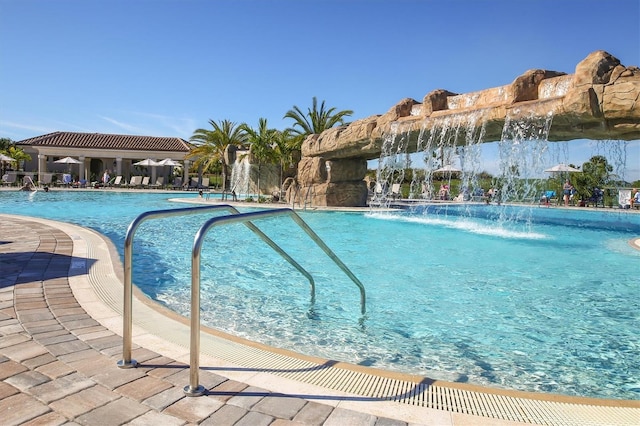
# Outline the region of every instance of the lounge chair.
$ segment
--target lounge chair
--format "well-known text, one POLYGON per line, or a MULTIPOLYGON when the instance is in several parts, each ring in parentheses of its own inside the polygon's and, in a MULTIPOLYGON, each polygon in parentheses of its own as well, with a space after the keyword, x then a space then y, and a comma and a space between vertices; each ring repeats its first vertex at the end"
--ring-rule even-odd
POLYGON ((7 173, 2 176, 2 182, 3 186, 12 186, 15 184, 16 180, 16 174, 8 173, 7 173))
POLYGON ((182 187, 182 178, 178 177, 177 176, 174 180, 172 187, 174 189, 181 189, 182 187))
POLYGON ((142 188, 148 188, 149 184, 150 178, 149 176, 144 176, 139 186, 142 188))
POLYGON ((548 190, 541 196, 540 200, 539 205, 544 205, 548 207, 549 207, 552 201, 556 202, 557 204, 557 199, 556 192, 552 190, 548 190))
POLYGON ((485 197, 484 190, 483 188, 477 188, 472 192, 471 199, 472 202, 480 202, 484 201, 485 197))
POLYGON ((51 173, 43 173, 42 176, 41 180, 39 182, 40 186, 47 186, 51 185, 52 181, 53 174, 51 173))
POLYGON ((200 184, 198 184, 198 188, 201 189, 205 190, 209 190, 209 178, 202 178, 202 180, 200 184))
POLYGON ((116 176, 114 182, 113 180, 112 186, 117 187, 121 187, 122 185, 122 176, 118 175, 120 176, 116 176))
POLYGON ((57 185, 60 186, 70 186, 72 183, 72 178, 71 174, 63 174, 62 179, 63 180, 58 181, 57 185))
POLYGON ((372 196, 373 201, 374 200, 379 200, 383 197, 384 191, 385 186, 382 184, 378 182, 376 182, 372 196))
POLYGON ((632 192, 632 198, 630 199, 631 203, 631 207, 638 209, 640 209, 640 191, 636 191, 634 195, 632 192))
POLYGON ((631 204, 630 202, 631 196, 631 190, 629 189, 620 189, 618 192, 618 203, 620 208, 630 208, 631 204))
POLYGON ((194 190, 198 189, 199 185, 199 181, 196 179, 191 179, 190 182, 186 188, 186 190, 194 190))
POLYGON ((401 198, 401 184, 395 183, 397 184, 392 184, 392 186, 390 194, 390 198, 394 199, 398 199, 401 198))
POLYGON ((591 196, 586 200, 586 204, 587 206, 592 205, 595 207, 602 206, 604 209, 604 192, 603 190, 598 188, 594 188, 592 191, 591 196))
POLYGON ((151 188, 158 189, 163 187, 164 183, 164 177, 157 177, 156 182, 153 184, 148 185, 150 189, 151 188))
POLYGON ((142 176, 132 176, 129 183, 126 186, 128 187, 135 188, 141 185, 142 181, 142 176))

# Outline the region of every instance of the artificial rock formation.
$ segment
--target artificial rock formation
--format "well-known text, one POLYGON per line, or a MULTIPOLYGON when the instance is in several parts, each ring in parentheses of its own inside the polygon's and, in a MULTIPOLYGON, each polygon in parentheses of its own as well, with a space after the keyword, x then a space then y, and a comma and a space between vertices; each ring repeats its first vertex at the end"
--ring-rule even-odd
POLYGON ((296 191, 288 191, 289 201, 304 202, 320 206, 362 206, 366 205, 367 189, 363 181, 366 170, 366 161, 380 156, 385 135, 393 131, 402 131, 408 139, 408 151, 415 151, 420 132, 426 138, 431 131, 437 131, 443 120, 454 117, 459 122, 472 124, 480 119, 485 133, 483 141, 488 142, 500 140, 506 120, 553 114, 553 122, 547 139, 551 141, 563 141, 575 139, 610 140, 640 140, 640 69, 636 66, 623 67, 618 59, 603 51, 595 51, 576 66, 574 74, 543 70, 530 70, 518 77, 509 85, 466 94, 457 94, 441 89, 428 93, 421 103, 412 99, 404 99, 390 109, 386 114, 373 116, 308 137, 302 145, 302 160, 299 165, 296 191))
POLYGON ((367 169, 367 159, 337 159, 328 161, 320 157, 303 157, 298 166, 297 185, 290 185, 287 190, 287 200, 294 200, 301 204, 306 203, 311 205, 332 206, 361 206, 366 204, 367 194, 367 189, 364 179, 367 169))

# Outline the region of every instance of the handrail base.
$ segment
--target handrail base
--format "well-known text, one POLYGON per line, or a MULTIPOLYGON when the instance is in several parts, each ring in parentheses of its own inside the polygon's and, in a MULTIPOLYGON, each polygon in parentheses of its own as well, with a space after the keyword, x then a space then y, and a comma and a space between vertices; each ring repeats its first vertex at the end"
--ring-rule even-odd
POLYGON ((125 360, 120 360, 117 362, 117 366, 122 369, 134 368, 138 366, 138 362, 135 360, 133 359, 128 362, 124 361, 125 360))
POLYGON ((201 396, 205 394, 206 390, 202 385, 198 385, 196 388, 192 388, 189 384, 188 386, 185 386, 183 390, 185 395, 189 397, 192 397, 201 396))

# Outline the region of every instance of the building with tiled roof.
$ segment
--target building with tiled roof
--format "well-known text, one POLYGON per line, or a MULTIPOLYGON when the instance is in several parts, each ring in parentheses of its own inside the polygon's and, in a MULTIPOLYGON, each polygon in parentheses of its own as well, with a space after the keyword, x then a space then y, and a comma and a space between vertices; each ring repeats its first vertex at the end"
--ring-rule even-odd
POLYGON ((149 167, 150 170, 133 165, 137 162, 148 158, 157 161, 169 158, 177 162, 184 162, 184 172, 188 173, 189 161, 184 159, 191 149, 191 144, 180 138, 92 133, 60 132, 54 132, 16 142, 16 144, 33 158, 23 166, 26 171, 37 172, 39 177, 45 173, 65 171, 70 166, 54 162, 65 157, 72 157, 81 162, 73 168, 73 173, 89 182, 98 180, 107 169, 112 176, 122 176, 127 180, 131 175, 148 174, 155 181, 156 167, 149 167))

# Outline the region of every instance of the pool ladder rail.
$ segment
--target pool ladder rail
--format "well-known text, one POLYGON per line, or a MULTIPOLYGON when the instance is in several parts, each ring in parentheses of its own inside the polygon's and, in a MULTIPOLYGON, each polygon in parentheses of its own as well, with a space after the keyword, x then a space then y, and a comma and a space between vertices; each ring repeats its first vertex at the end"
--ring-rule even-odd
POLYGON ((144 222, 151 219, 200 214, 218 210, 228 211, 230 215, 210 218, 199 228, 194 238, 191 260, 192 271, 191 276, 190 359, 190 384, 183 389, 187 396, 200 396, 206 391, 199 383, 200 323, 200 267, 201 251, 205 235, 214 227, 229 224, 242 223, 258 236, 309 280, 311 289, 311 302, 315 304, 315 282, 310 273, 306 270, 270 238, 259 229, 252 221, 274 217, 289 216, 360 289, 361 313, 364 317, 366 310, 366 295, 364 285, 292 208, 272 209, 246 213, 241 213, 232 205, 215 205, 150 211, 143 213, 131 222, 127 230, 124 246, 124 288, 123 317, 123 358, 117 363, 120 368, 129 368, 137 366, 137 362, 131 358, 132 346, 132 301, 133 292, 132 275, 133 239, 137 229, 144 222))

